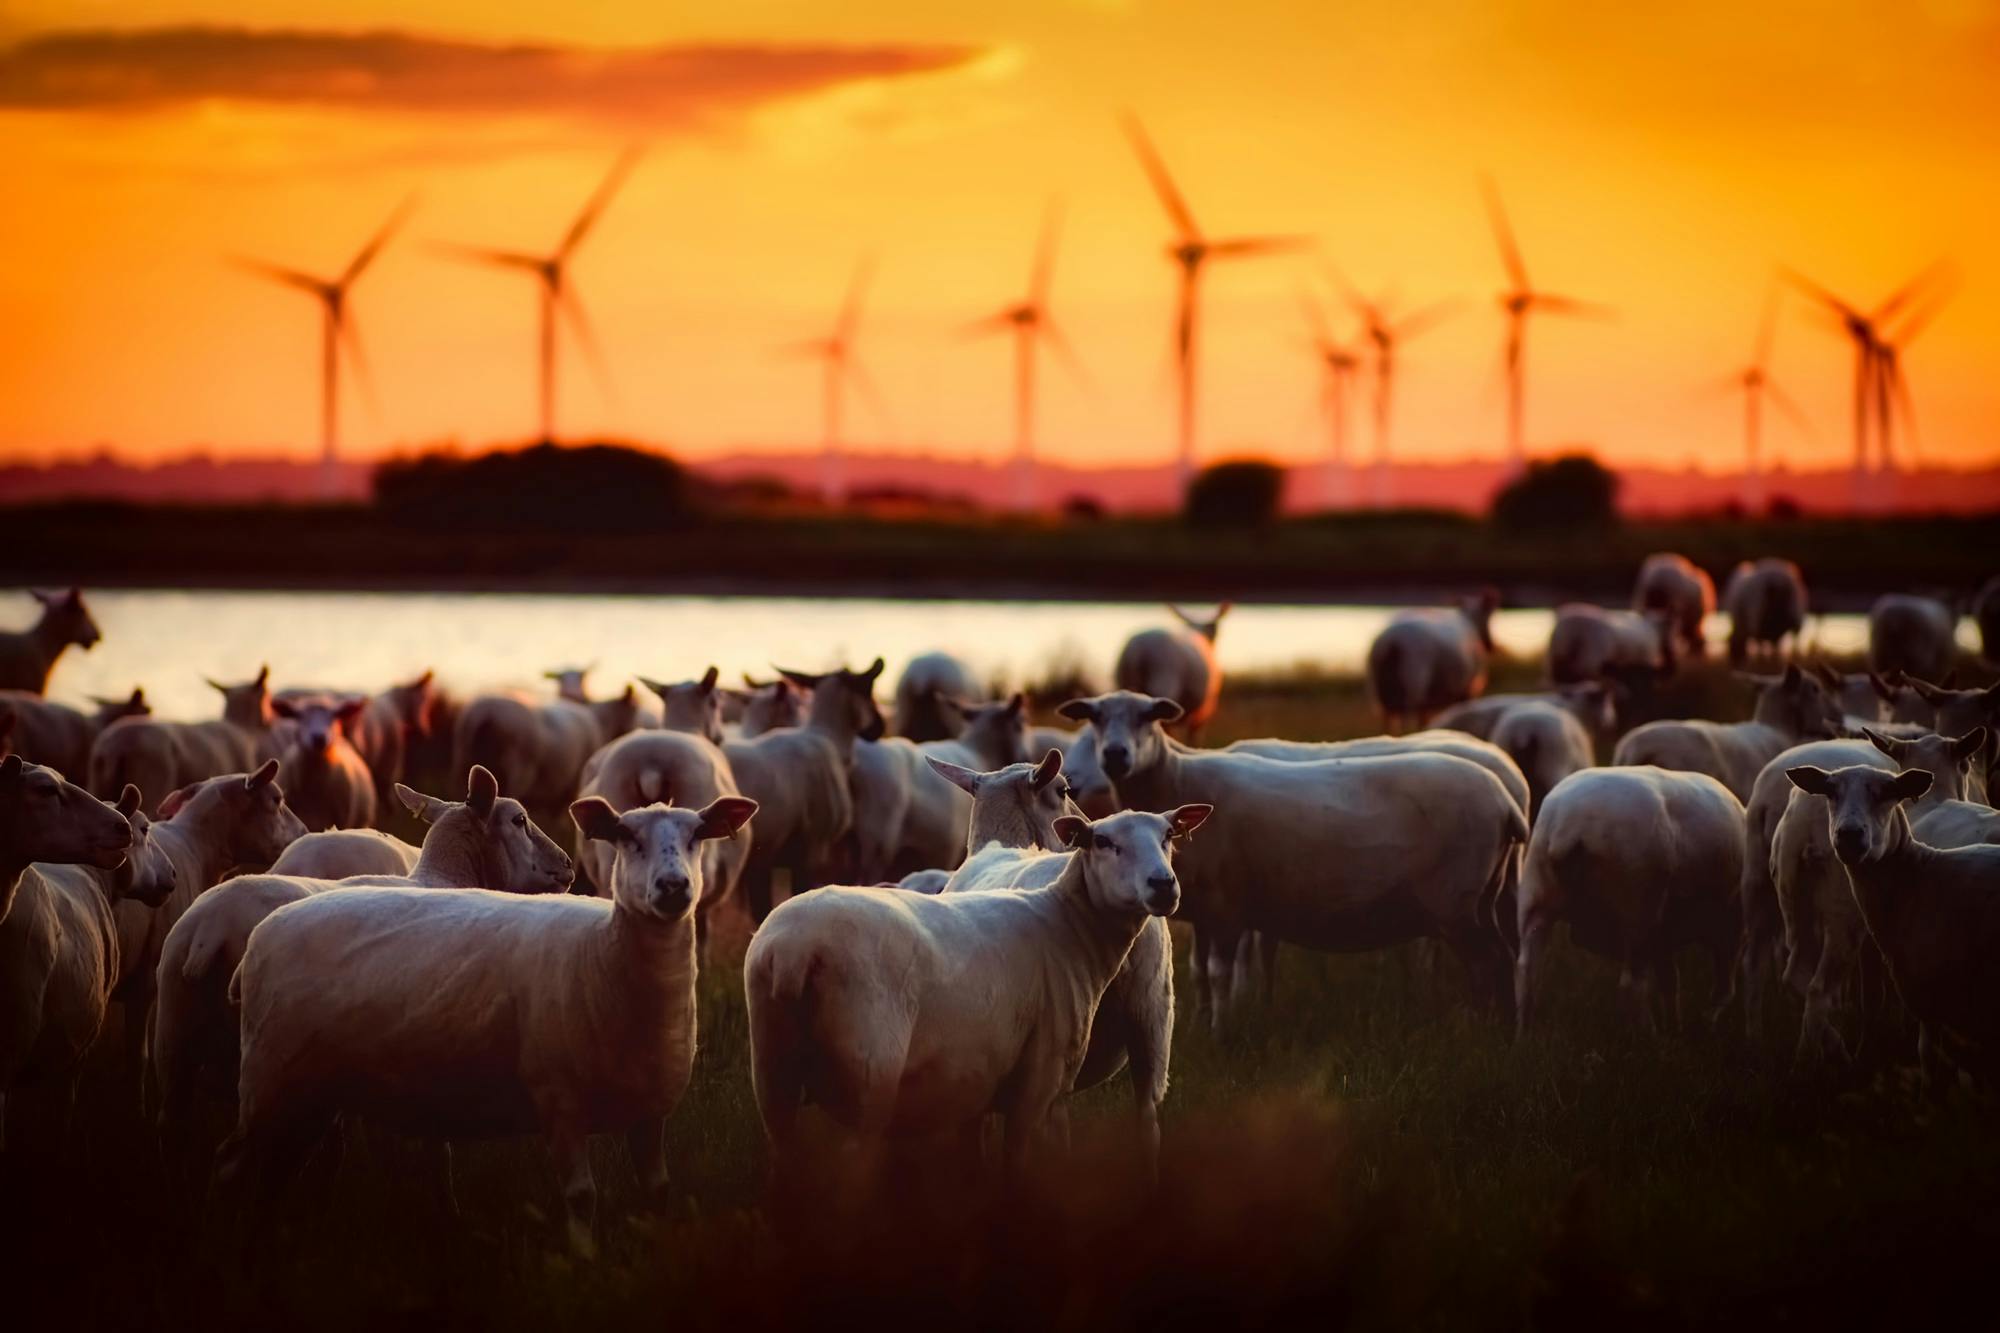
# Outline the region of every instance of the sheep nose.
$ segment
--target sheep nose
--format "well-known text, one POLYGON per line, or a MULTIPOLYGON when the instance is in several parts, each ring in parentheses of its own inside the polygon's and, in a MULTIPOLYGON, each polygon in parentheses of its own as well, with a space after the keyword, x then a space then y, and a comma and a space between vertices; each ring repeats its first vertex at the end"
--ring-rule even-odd
POLYGON ((1101 764, 1107 775, 1114 778, 1123 776, 1128 772, 1130 764, 1130 755, 1128 750, 1121 746, 1105 747, 1101 755, 1101 764))
POLYGON ((1148 888, 1156 894, 1172 892, 1178 886, 1175 877, 1169 873, 1163 873, 1150 876, 1147 882, 1148 888))
POLYGON ((1836 854, 1842 862, 1851 864, 1861 859, 1867 850, 1867 838, 1865 829, 1852 825, 1843 825, 1834 830, 1834 843, 1836 854))
POLYGON ((1175 877, 1169 873, 1150 876, 1147 881, 1148 892, 1146 897, 1147 905, 1154 913, 1163 915, 1171 913, 1178 904, 1178 885, 1175 877))
POLYGON ((685 875, 660 875, 654 881, 655 890, 664 895, 673 895, 684 894, 690 885, 685 875))

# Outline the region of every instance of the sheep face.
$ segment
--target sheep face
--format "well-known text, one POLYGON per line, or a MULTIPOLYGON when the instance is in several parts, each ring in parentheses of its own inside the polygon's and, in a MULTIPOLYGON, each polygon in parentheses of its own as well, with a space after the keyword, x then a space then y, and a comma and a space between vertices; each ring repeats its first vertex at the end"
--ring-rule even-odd
POLYGON ((571 804, 571 814, 586 837, 611 843, 616 853, 610 882, 616 907, 658 921, 672 923, 688 917, 703 888, 701 842, 731 836, 755 814, 757 802, 741 797, 721 797, 700 811, 655 804, 619 814, 600 797, 588 797, 571 804))
POLYGON ((52 622, 61 634, 60 643, 74 644, 86 650, 91 648, 101 639, 101 634, 85 603, 80 589, 74 587, 62 592, 34 592, 35 599, 44 606, 44 618, 52 622))
POLYGON ((269 865, 293 841, 307 832, 303 823, 285 803, 283 790, 276 781, 279 760, 269 759, 254 773, 225 775, 186 787, 168 796, 160 805, 160 819, 172 821, 185 809, 220 807, 227 853, 230 859, 241 864, 269 865))
POLYGON ((1029 732, 1025 695, 1018 692, 1005 701, 973 705, 947 696, 945 703, 964 720, 965 726, 958 739, 979 755, 985 756, 998 767, 1021 763, 1028 758, 1029 732))
POLYGON ((1986 689, 1955 689, 1939 687, 1913 678, 1905 678, 1910 688, 1935 710, 1934 729, 1942 734, 1959 735, 1968 732, 1975 726, 2000 727, 2000 683, 1986 689))
POLYGON ((1023 828, 1034 831, 1035 845, 1045 850, 1055 850, 1058 842, 1053 833, 1055 822, 1064 816, 1076 816, 1081 813, 1073 802, 1071 785, 1062 774, 1062 751, 1050 748, 1038 764, 1016 763, 983 774, 928 755, 926 760, 932 770, 974 798, 975 803, 1012 803, 1018 810, 1023 828))
POLYGON ((760 682, 746 675, 744 679, 749 693, 732 692, 741 704, 740 732, 746 739, 776 729, 804 725, 808 692, 781 676, 770 681, 760 682))
POLYGON ((132 840, 123 865, 114 880, 114 889, 119 897, 132 899, 150 907, 157 907, 165 901, 175 888, 176 876, 173 861, 154 847, 151 837, 152 823, 140 809, 142 797, 138 787, 126 783, 115 808, 131 828, 132 840))
POLYGON ((204 677, 209 686, 223 695, 223 718, 238 725, 255 728, 268 726, 273 716, 269 687, 269 667, 265 664, 254 679, 238 684, 228 684, 204 677))
POLYGON ((100 730, 125 717, 147 717, 153 713, 141 687, 135 688, 129 697, 123 699, 92 696, 90 701, 97 707, 92 721, 100 730))
POLYGON ((481 765, 473 765, 468 775, 468 792, 464 803, 450 802, 418 792, 400 783, 393 788, 398 800, 415 816, 433 827, 425 842, 434 837, 460 840, 470 860, 478 867, 478 883, 483 887, 506 892, 527 894, 565 891, 575 879, 571 858, 533 822, 520 802, 500 795, 495 775, 481 765))
POLYGON ((544 678, 554 683, 559 698, 579 703, 590 703, 586 688, 586 680, 589 673, 595 667, 594 663, 590 666, 553 668, 543 673, 544 678))
POLYGON ((273 699, 270 710, 278 717, 294 722, 297 727, 297 742, 307 756, 322 760, 337 743, 345 740, 354 721, 367 706, 365 698, 336 699, 322 696, 298 700, 273 699))
POLYGON ((1192 833, 1212 812, 1212 805, 1185 805, 1167 813, 1123 812, 1093 823, 1079 816, 1064 816, 1056 821, 1056 835, 1081 857, 1086 887, 1094 907, 1112 913, 1169 916, 1179 907, 1180 887, 1172 865, 1173 841, 1192 833))
MULTIPOLYGON (((1974 789, 1973 765, 1985 750, 1991 733, 1983 726, 1962 737, 1952 738, 1934 734, 1908 739, 1889 737, 1864 726, 1863 735, 1880 751, 1895 761, 1902 770, 1922 770, 1931 773, 1935 783, 1933 790, 1944 800, 1965 800, 1974 789)), ((1977 795, 1984 796, 1983 785, 1977 788, 1977 795)))
POLYGON ((1098 765, 1113 783, 1152 767, 1164 755, 1166 743, 1162 725, 1178 720, 1184 712, 1176 702, 1125 690, 1086 699, 1069 701, 1057 709, 1060 717, 1090 723, 1096 732, 1098 765))
POLYGON ((668 684, 640 676, 640 682, 662 699, 664 729, 697 734, 718 745, 722 743, 724 692, 717 688, 719 670, 712 665, 700 680, 668 684))
POLYGON ((12 858, 24 864, 35 861, 115 867, 125 859, 134 839, 131 826, 120 812, 60 776, 54 769, 25 763, 17 753, 0 760, 0 841, 12 858))
POLYGON ((1895 810, 1903 802, 1921 797, 1932 787, 1933 777, 1928 771, 1914 770, 1891 774, 1865 764, 1829 771, 1807 765, 1786 770, 1788 778, 1802 791, 1826 798, 1829 803, 1829 826, 1835 855, 1844 865, 1855 866, 1884 857, 1896 842, 1895 810))
POLYGON ((1843 735, 1844 723, 1839 700, 1820 680, 1791 663, 1780 677, 1774 679, 1757 677, 1760 689, 1755 715, 1757 721, 1776 727, 1802 739, 1830 739, 1843 735))
POLYGON ((811 695, 808 717, 831 730, 842 731, 866 741, 880 740, 887 727, 874 698, 874 688, 884 668, 884 660, 878 657, 866 672, 854 672, 844 667, 828 673, 814 674, 779 668, 781 675, 811 695))

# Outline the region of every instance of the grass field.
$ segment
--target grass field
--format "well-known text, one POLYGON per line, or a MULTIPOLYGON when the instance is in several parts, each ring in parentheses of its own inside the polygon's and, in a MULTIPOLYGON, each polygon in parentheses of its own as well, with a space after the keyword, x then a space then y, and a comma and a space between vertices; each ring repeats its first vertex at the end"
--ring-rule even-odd
MULTIPOLYGON (((560 1250, 560 1201, 546 1155, 532 1142, 473 1145, 458 1154, 459 1219, 447 1213, 421 1156, 363 1128, 316 1164, 248 1274, 236 1273, 199 1190, 167 1183, 110 1031, 93 1062, 66 1148, 36 1149, 28 1116, 11 1125, 0 1195, 9 1224, 9 1286, 66 1328, 160 1324, 292 1328, 615 1326, 733 1328, 888 1317, 931 1324, 1078 1328, 1295 1323, 1438 1327, 1657 1327, 1722 1321, 1812 1325, 1940 1318, 1971 1292, 2000 1238, 2000 1144, 1987 1103, 1959 1089, 1925 1101, 1900 1045, 1859 1068, 1796 1076, 1787 1068, 1796 1010, 1775 1004, 1766 1033, 1747 1040, 1740 1018, 1644 1040, 1625 1022, 1608 965, 1561 947, 1549 972, 1546 1033, 1517 1046, 1497 1018, 1467 1008, 1453 968, 1418 949, 1351 958, 1284 952, 1277 1001, 1221 1043, 1183 1008, 1166 1111, 1162 1189, 1143 1190, 1127 1140, 1128 1096, 1122 1079, 1079 1097, 1074 1151, 1010 1190, 942 1169, 906 1169, 890 1192, 868 1195, 833 1178, 769 1204, 737 969, 712 965, 701 980, 702 1049, 692 1091, 669 1128, 677 1197, 663 1216, 631 1216, 635 1187, 621 1142, 598 1147, 604 1258, 579 1266, 560 1250)), ((1372 731, 1358 683, 1301 676, 1230 686, 1217 741, 1248 734, 1327 736, 1372 731)), ((1717 709, 1746 700, 1713 673, 1690 685, 1717 709)), ((1694 999, 1707 995, 1705 968, 1691 957, 1694 999)), ((1532 677, 1532 664, 1515 664, 1495 688, 1532 677)))

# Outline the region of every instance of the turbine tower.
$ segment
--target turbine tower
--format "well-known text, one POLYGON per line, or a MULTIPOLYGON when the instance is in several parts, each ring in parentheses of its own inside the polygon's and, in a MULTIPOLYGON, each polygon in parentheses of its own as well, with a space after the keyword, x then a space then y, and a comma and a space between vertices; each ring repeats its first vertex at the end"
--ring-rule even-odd
POLYGON ((1307 237, 1266 236, 1213 239, 1205 237, 1138 120, 1128 116, 1124 124, 1138 157, 1178 234, 1166 253, 1179 274, 1173 345, 1177 380, 1177 477, 1183 493, 1192 474, 1196 449, 1197 339, 1199 281, 1205 264, 1211 260, 1241 258, 1301 248, 1311 243, 1307 237))
POLYGON ((1751 362, 1728 378, 1726 387, 1743 393, 1745 437, 1744 500, 1746 511, 1754 515, 1762 510, 1765 502, 1764 485, 1765 459, 1762 448, 1762 408, 1767 396, 1802 434, 1811 435, 1811 428, 1800 408, 1775 382, 1768 372, 1775 334, 1779 292, 1775 285, 1767 297, 1751 362))
POLYGON ((1504 361, 1507 384, 1506 450, 1510 473, 1519 474, 1525 466, 1524 418, 1525 396, 1525 342, 1529 318, 1535 312, 1586 317, 1607 318, 1611 312, 1605 307, 1534 289, 1497 190, 1490 178, 1481 180, 1490 221, 1510 285, 1497 297, 1506 322, 1504 361))
POLYGON ((322 308, 321 369, 321 494, 324 499, 334 498, 338 480, 338 376, 343 345, 365 392, 373 394, 368 363, 347 302, 352 287, 378 256, 414 206, 414 200, 406 200, 333 280, 257 260, 240 258, 235 262, 252 273, 315 296, 322 308))
POLYGON ((1363 333, 1372 350, 1373 504, 1386 509, 1392 501, 1392 466, 1391 425, 1397 352, 1401 343, 1434 327, 1453 312, 1457 302, 1441 302, 1401 317, 1394 316, 1389 298, 1365 299, 1336 269, 1332 277, 1348 303, 1363 322, 1363 333))
POLYGON ((565 318, 605 392, 609 393, 609 376, 601 347, 568 274, 568 265, 603 213, 639 158, 639 149, 627 149, 578 213, 553 253, 538 254, 468 246, 445 247, 461 258, 528 273, 537 281, 539 309, 539 441, 554 444, 557 394, 557 314, 565 318))
POLYGON ((1329 433, 1325 480, 1325 500, 1329 508, 1347 508, 1353 504, 1352 465, 1347 442, 1349 384, 1361 367, 1361 359, 1354 347, 1336 342, 1322 308, 1309 295, 1301 293, 1301 308, 1310 336, 1309 348, 1321 368, 1320 405, 1329 433))
POLYGON ((1012 461, 1015 508, 1025 511, 1036 507, 1034 406, 1039 343, 1046 342, 1081 381, 1084 375, 1075 351, 1049 313, 1048 301, 1060 224, 1060 209, 1052 203, 1047 212, 1031 269, 1025 299, 973 324, 968 331, 974 335, 1005 332, 1012 333, 1014 350, 1014 431, 1012 461))
POLYGON ((822 368, 822 494, 828 505, 843 503, 847 492, 842 427, 845 391, 850 381, 879 417, 887 416, 872 378, 854 353, 863 299, 874 268, 872 258, 864 256, 857 264, 830 335, 794 345, 792 352, 820 361, 822 368))

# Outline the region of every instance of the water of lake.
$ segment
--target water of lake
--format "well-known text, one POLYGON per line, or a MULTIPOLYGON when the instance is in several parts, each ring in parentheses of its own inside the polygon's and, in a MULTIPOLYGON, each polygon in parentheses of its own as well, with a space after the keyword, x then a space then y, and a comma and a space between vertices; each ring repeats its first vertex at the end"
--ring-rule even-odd
MULTIPOLYGON (((51 678, 50 695, 75 703, 90 694, 121 695, 142 682, 161 717, 207 717, 218 701, 201 679, 242 680, 268 661, 276 684, 372 689, 434 667, 442 684, 454 690, 533 684, 547 667, 594 663, 593 686, 610 691, 635 672, 670 681, 694 677, 713 662, 731 682, 744 670, 765 675, 773 662, 809 670, 885 657, 889 682, 915 654, 938 648, 959 654, 985 676, 1020 681, 1059 657, 1088 664, 1105 677, 1128 634, 1170 620, 1156 603, 978 601, 524 594, 154 591, 105 591, 89 594, 104 640, 91 652, 68 651, 51 678)), ((1394 607, 1255 605, 1234 609, 1220 634, 1219 653, 1226 672, 1278 669, 1305 663, 1358 672, 1370 643, 1394 607)), ((1510 652, 1535 655, 1546 642, 1553 615, 1546 609, 1502 611, 1495 619, 1495 639, 1510 652)), ((1866 645, 1866 624, 1858 615, 1814 617, 1807 637, 1828 651, 1856 651, 1866 645)), ((33 605, 23 596, 1 600, 25 624, 33 605)))

